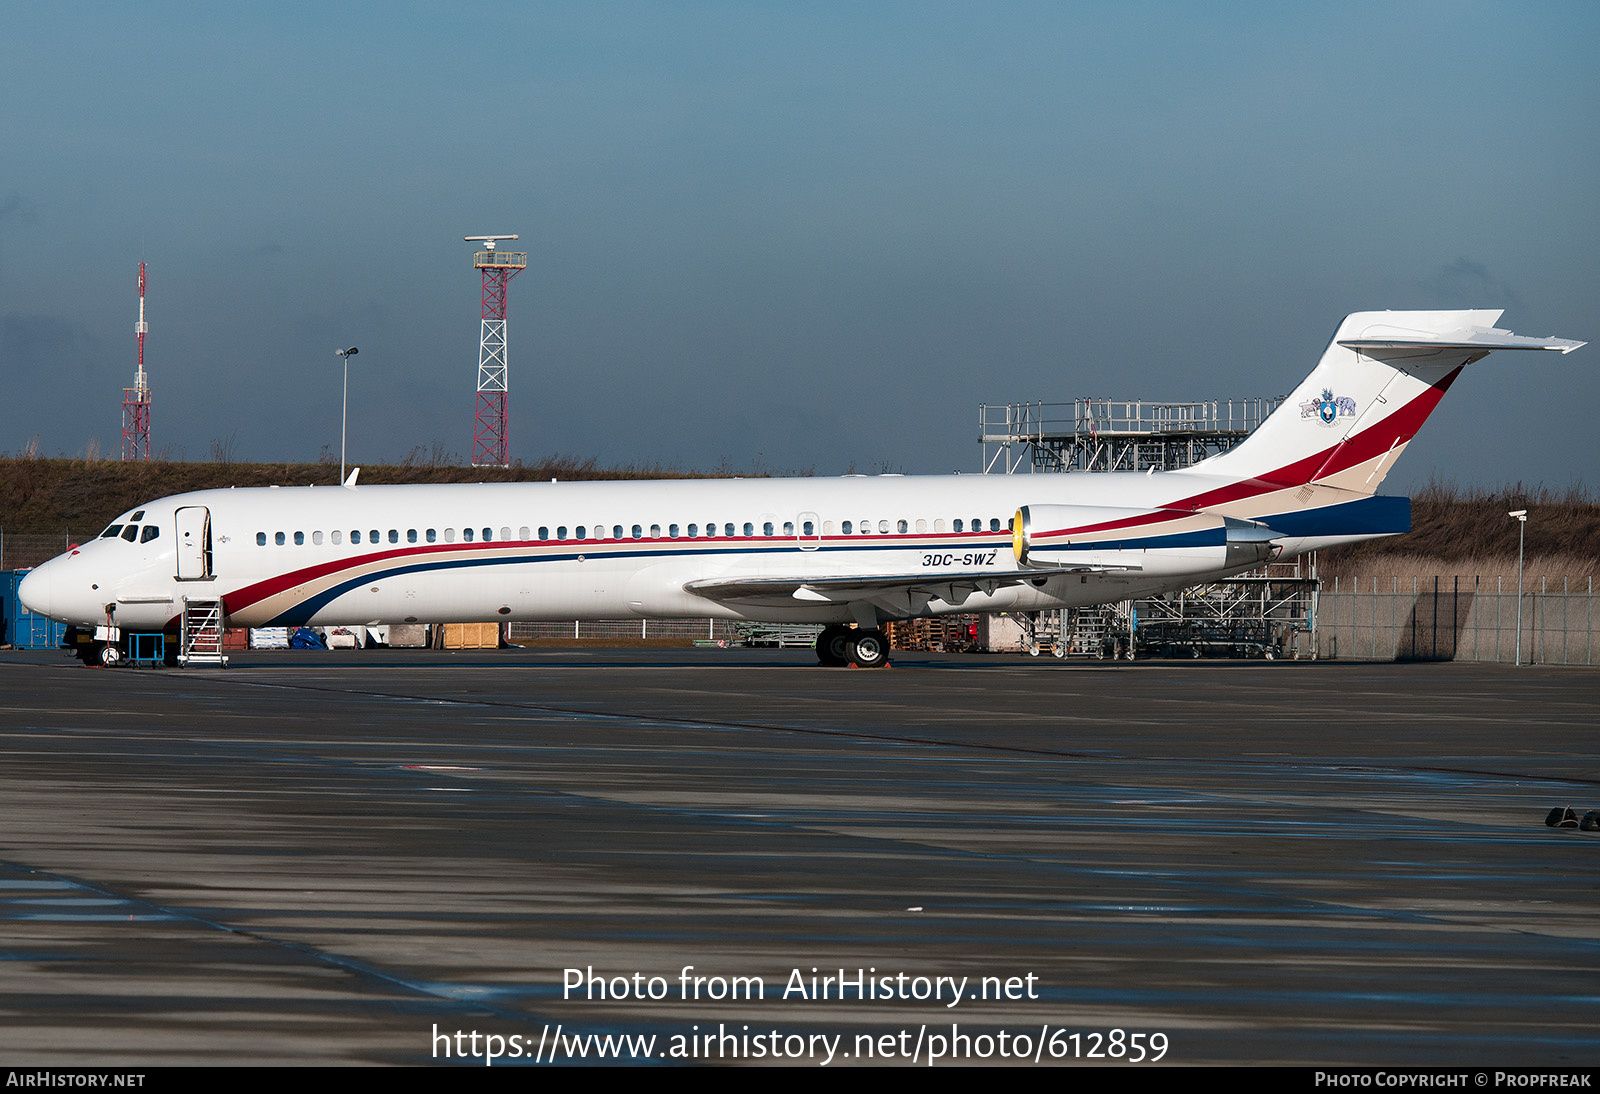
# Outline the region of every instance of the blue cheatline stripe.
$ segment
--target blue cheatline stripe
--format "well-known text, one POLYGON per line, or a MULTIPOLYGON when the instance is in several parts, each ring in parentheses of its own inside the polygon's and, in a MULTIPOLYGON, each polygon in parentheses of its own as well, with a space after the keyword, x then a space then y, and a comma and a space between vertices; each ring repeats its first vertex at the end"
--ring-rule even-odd
MULTIPOLYGON (((266 626, 301 626, 337 598, 361 586, 414 573, 492 566, 512 566, 575 561, 581 556, 595 562, 623 559, 703 557, 713 555, 812 557, 825 554, 895 551, 936 551, 947 554, 951 549, 1004 551, 1009 560, 1011 539, 973 540, 952 544, 949 539, 926 542, 890 542, 877 538, 861 541, 831 542, 816 550, 804 551, 787 540, 780 546, 750 547, 672 548, 622 551, 606 550, 604 542, 555 554, 531 553, 507 557, 477 558, 455 556, 413 563, 350 577, 277 614, 266 626)), ((1222 529, 1209 530, 1140 540, 1122 540, 1076 545, 1070 549, 1092 550, 1164 547, 1212 546, 1225 541, 1222 529)), ((937 577, 938 570, 931 570, 929 577, 937 577)), ((351 564, 360 565, 359 557, 351 564)))
POLYGON ((1325 536, 1405 534, 1411 530, 1411 499, 1403 497, 1373 496, 1365 499, 1312 509, 1301 510, 1252 518, 1288 538, 1316 538, 1325 536))
POLYGON ((1113 539, 1075 542, 1066 544, 1051 543, 1047 540, 1030 544, 1029 551, 1080 551, 1172 549, 1223 545, 1226 541, 1226 530, 1219 527, 1190 532, 1140 538, 1113 539))

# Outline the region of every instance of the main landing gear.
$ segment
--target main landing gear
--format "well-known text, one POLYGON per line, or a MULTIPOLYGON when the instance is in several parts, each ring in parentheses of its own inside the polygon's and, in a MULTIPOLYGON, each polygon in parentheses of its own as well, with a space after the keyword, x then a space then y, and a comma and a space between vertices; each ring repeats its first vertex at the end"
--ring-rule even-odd
POLYGON ((853 628, 840 624, 826 626, 817 638, 815 649, 820 663, 826 666, 841 666, 852 664, 862 668, 881 668, 889 662, 889 642, 884 632, 876 628, 853 628))

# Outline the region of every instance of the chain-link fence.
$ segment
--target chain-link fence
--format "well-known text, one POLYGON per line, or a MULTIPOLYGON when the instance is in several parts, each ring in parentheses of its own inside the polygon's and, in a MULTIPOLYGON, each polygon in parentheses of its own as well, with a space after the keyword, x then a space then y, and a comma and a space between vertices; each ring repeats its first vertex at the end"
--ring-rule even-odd
POLYGON ((95 533, 86 528, 83 534, 74 540, 71 532, 45 534, 11 533, 0 531, 0 571, 27 569, 37 566, 62 553, 75 543, 95 533))
POLYGON ((1596 612, 1594 578, 1541 580, 1523 589, 1520 601, 1514 579, 1416 578, 1409 580, 1339 579, 1324 583, 1318 597, 1318 652, 1324 658, 1388 660, 1451 660, 1512 663, 1519 658, 1526 664, 1595 665, 1600 654, 1600 612, 1596 612))
POLYGON ((510 641, 538 639, 600 640, 683 640, 731 641, 736 638, 737 621, 697 619, 623 619, 550 622, 514 622, 510 624, 510 641))

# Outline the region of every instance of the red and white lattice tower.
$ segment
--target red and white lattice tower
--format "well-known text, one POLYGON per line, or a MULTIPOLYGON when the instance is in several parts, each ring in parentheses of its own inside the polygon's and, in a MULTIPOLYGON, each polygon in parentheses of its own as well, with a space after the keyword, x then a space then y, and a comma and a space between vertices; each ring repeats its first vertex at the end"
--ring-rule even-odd
POLYGON ((124 389, 123 409, 122 460, 150 460, 150 390, 144 364, 145 340, 148 328, 144 312, 144 300, 147 282, 145 263, 140 262, 138 279, 139 299, 139 317, 135 329, 138 347, 138 363, 134 387, 124 389))
POLYGON ((482 272, 482 297, 480 353, 472 466, 509 466, 508 429, 508 382, 506 324, 508 282, 527 265, 527 253, 496 250, 496 241, 519 239, 518 235, 464 236, 467 242, 483 242, 483 248, 475 253, 474 265, 482 272))

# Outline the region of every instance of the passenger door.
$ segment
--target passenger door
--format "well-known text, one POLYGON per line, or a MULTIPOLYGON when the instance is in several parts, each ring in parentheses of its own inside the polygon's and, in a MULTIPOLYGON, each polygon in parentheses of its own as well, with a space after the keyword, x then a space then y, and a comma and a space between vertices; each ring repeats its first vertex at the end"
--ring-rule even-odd
POLYGON ((201 506, 180 507, 176 512, 177 568, 176 576, 178 580, 207 580, 213 578, 211 533, 208 508, 201 506))

